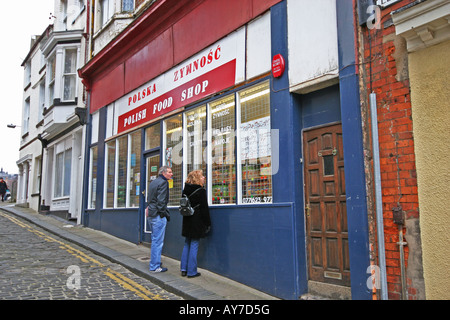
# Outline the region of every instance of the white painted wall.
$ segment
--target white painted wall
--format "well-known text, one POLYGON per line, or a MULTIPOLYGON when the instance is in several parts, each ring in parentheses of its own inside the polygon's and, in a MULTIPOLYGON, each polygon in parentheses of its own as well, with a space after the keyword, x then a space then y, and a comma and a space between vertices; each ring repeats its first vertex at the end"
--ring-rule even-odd
POLYGON ((338 52, 337 35, 336 0, 287 0, 288 8, 288 36, 289 58, 289 74, 291 91, 295 91, 303 93, 319 89, 326 86, 337 82, 338 74, 338 52))
POLYGON ((271 69, 271 25, 270 12, 269 12, 249 23, 247 29, 247 54, 246 79, 250 79, 270 71, 271 69))

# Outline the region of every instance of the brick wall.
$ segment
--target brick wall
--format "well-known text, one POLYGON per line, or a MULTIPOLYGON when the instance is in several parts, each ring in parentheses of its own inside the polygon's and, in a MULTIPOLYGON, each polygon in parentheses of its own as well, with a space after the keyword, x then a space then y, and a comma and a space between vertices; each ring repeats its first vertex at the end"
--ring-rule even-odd
MULTIPOLYGON (((414 1, 405 0, 386 8, 381 11, 381 27, 369 30, 365 25, 360 29, 360 54, 364 57, 360 58, 362 81, 362 112, 366 114, 366 119, 370 120, 370 106, 368 100, 369 93, 373 92, 377 94, 377 106, 383 205, 388 291, 389 299, 401 299, 401 264, 399 246, 399 232, 398 225, 393 222, 393 208, 401 207, 406 219, 418 219, 419 215, 412 118, 406 47, 404 39, 395 35, 395 29, 391 19, 390 12, 414 1)), ((409 299, 416 299, 416 292, 413 279, 407 279, 407 284, 409 299)), ((408 268, 409 247, 405 245, 405 267, 408 268)), ((377 250, 375 241, 373 250, 375 263, 377 250)), ((370 130, 370 124, 364 124, 365 130, 370 130)), ((408 229, 404 227, 402 232, 407 233, 408 229)), ((376 235, 372 235, 370 239, 376 239, 376 235)), ((372 218, 368 221, 375 221, 371 212, 372 218)), ((372 181, 372 174, 368 177, 372 181)), ((367 149, 372 149, 366 144, 367 149)), ((372 232, 377 232, 373 227, 372 232)))

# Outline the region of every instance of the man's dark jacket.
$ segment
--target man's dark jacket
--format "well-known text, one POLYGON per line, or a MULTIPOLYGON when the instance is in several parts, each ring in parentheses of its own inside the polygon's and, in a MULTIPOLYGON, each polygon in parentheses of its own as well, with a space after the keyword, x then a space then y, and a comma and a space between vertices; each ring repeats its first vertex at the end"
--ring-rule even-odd
POLYGON ((0 194, 5 194, 8 188, 7 185, 5 181, 1 181, 3 182, 0 182, 0 194))
POLYGON ((153 218, 159 215, 161 218, 166 217, 169 222, 170 216, 167 206, 169 199, 169 192, 168 181, 163 175, 159 175, 154 181, 152 181, 148 187, 148 217, 153 218))

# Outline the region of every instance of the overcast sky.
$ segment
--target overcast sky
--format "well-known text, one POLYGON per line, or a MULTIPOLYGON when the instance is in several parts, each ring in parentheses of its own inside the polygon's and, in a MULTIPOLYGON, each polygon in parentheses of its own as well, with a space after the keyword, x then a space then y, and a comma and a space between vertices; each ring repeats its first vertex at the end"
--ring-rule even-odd
POLYGON ((13 124, 21 126, 21 122, 23 101, 23 82, 24 70, 21 64, 28 53, 30 48, 30 42, 32 35, 39 35, 43 33, 48 25, 54 21, 49 19, 50 13, 54 13, 54 0, 24 0, 20 1, 2 1, 2 16, 0 20, 0 29, 2 32, 2 43, 0 51, 1 74, 0 93, 0 151, 0 168, 9 173, 18 173, 18 168, 16 162, 19 158, 19 153, 21 130, 20 126, 14 129, 7 128, 7 124, 13 124))

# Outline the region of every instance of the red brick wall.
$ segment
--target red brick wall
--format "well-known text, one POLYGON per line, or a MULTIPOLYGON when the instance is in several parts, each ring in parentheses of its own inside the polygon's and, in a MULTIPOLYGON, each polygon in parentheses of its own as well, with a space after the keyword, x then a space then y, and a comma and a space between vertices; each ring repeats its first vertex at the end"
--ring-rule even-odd
MULTIPOLYGON (((385 238, 388 291, 389 299, 401 299, 401 266, 399 246, 399 230, 393 219, 393 208, 401 207, 405 214, 405 218, 418 218, 419 212, 414 147, 409 79, 407 72, 407 54, 404 44, 404 40, 395 35, 395 27, 392 22, 390 12, 414 1, 406 0, 398 3, 381 11, 381 28, 369 30, 366 26, 362 28, 363 52, 364 57, 361 62, 364 67, 362 71, 367 92, 362 98, 367 99, 371 91, 377 94, 377 106, 382 186, 382 194, 385 238)), ((416 290, 412 285, 411 279, 407 279, 409 299, 415 299, 416 290)), ((408 246, 405 246, 405 263, 406 269, 409 251, 408 246)), ((363 105, 369 106, 368 99, 363 105)), ((405 227, 403 233, 407 231, 405 227)))

